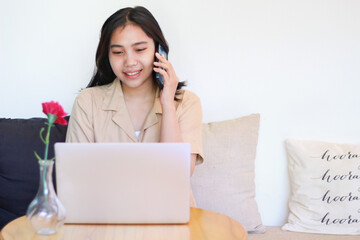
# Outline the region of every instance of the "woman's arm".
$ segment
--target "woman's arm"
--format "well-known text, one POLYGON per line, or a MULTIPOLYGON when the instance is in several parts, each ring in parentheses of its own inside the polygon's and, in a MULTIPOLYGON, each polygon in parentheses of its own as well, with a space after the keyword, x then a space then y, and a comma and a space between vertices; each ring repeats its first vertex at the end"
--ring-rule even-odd
POLYGON ((156 53, 156 57, 161 61, 159 62, 154 62, 154 71, 160 73, 163 77, 164 81, 162 90, 160 94, 160 101, 162 108, 162 120, 160 140, 162 142, 183 142, 179 125, 178 119, 176 113, 176 108, 174 98, 179 80, 170 62, 165 59, 163 55, 156 53))
MULTIPOLYGON (((161 129, 160 141, 163 142, 184 142, 182 137, 178 120, 176 113, 175 105, 173 103, 173 106, 170 106, 168 110, 163 108, 162 122, 161 129)), ((194 170, 197 156, 197 154, 191 154, 191 174, 192 176, 194 170)))
MULTIPOLYGON (((162 122, 161 127, 160 142, 184 142, 181 131, 177 114, 176 113, 176 108, 174 99, 178 84, 179 80, 175 73, 174 69, 170 62, 165 59, 164 57, 156 53, 156 57, 161 61, 159 62, 154 62, 154 66, 158 66, 153 70, 163 75, 164 81, 164 85, 163 89, 160 94, 160 100, 162 107, 162 122), (162 67, 162 69, 157 67, 162 67)), ((197 156, 197 154, 191 154, 191 176, 194 170, 197 156)))

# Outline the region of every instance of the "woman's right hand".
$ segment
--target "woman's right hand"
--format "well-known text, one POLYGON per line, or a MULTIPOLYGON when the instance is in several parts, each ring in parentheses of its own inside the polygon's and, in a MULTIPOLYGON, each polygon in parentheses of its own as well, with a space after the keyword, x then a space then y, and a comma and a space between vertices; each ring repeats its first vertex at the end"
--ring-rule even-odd
POLYGON ((159 54, 160 53, 155 53, 156 58, 161 62, 154 62, 155 68, 154 66, 154 71, 162 75, 164 80, 164 86, 160 94, 160 102, 164 109, 164 107, 173 106, 174 108, 174 99, 178 84, 179 80, 172 65, 164 56, 159 54))

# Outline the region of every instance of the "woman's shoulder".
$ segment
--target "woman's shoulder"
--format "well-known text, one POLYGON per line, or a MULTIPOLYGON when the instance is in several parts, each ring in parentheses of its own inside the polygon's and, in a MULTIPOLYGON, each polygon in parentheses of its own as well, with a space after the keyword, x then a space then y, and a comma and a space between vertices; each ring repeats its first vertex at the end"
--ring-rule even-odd
POLYGON ((113 87, 113 83, 110 83, 105 85, 99 86, 89 87, 81 90, 77 97, 78 100, 82 100, 95 99, 99 98, 102 99, 104 95, 106 95, 109 90, 113 87))
POLYGON ((179 113, 188 111, 190 109, 196 109, 196 111, 200 111, 201 107, 201 103, 200 99, 194 92, 187 90, 182 89, 182 90, 179 91, 179 95, 177 95, 178 101, 176 101, 177 110, 179 113))
POLYGON ((193 92, 189 90, 188 90, 183 89, 179 90, 179 95, 177 96, 180 100, 182 102, 188 102, 199 101, 200 103, 200 98, 193 92))

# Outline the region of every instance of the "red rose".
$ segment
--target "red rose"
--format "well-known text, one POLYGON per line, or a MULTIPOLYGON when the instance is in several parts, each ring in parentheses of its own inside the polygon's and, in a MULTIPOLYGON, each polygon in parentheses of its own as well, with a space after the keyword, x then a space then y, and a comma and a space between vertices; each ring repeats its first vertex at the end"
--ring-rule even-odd
POLYGON ((67 121, 64 118, 67 114, 63 109, 61 105, 57 102, 51 101, 52 102, 48 102, 42 103, 43 111, 48 117, 49 119, 49 115, 48 114, 54 115, 57 117, 55 121, 55 123, 58 123, 62 125, 67 125, 67 121))

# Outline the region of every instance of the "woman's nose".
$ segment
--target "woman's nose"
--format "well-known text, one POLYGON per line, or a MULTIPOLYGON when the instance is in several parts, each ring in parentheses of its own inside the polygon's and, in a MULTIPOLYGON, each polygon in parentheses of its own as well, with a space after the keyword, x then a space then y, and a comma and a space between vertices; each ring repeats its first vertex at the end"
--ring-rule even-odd
POLYGON ((133 66, 137 65, 138 60, 137 59, 135 55, 131 53, 129 53, 126 55, 125 64, 127 66, 133 66))

